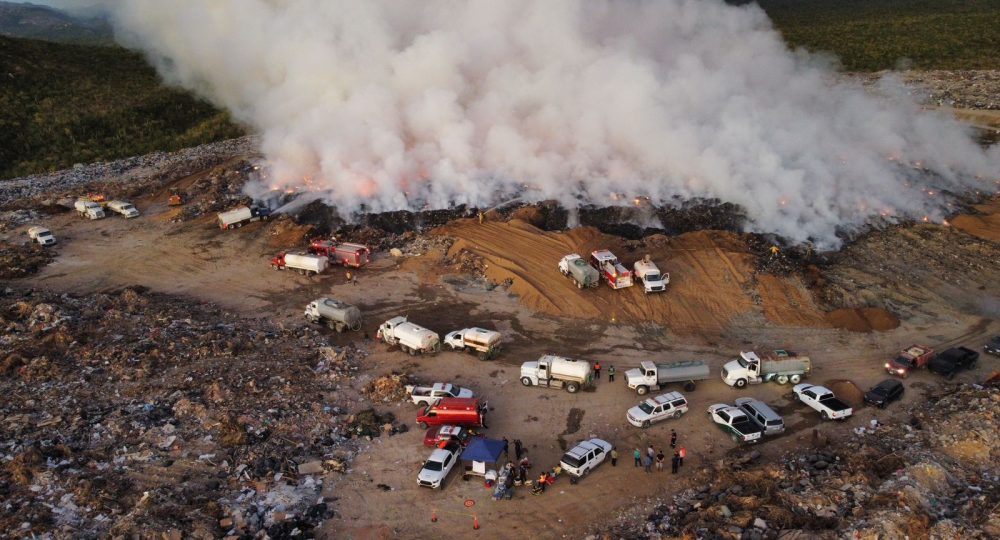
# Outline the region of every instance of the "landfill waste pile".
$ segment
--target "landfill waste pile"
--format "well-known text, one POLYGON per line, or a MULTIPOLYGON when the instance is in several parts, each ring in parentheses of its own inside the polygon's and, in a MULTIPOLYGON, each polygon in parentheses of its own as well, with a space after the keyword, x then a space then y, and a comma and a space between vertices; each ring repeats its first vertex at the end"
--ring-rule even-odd
POLYGON ((0 279, 13 279, 32 275, 53 260, 55 256, 51 247, 44 247, 35 243, 28 243, 26 240, 24 245, 18 245, 0 241, 0 279))
POLYGON ((22 203, 32 203, 36 200, 53 199, 75 192, 92 191, 101 186, 125 196, 135 193, 142 193, 167 181, 186 176, 209 168, 235 156, 250 156, 256 153, 260 141, 255 135, 226 140, 185 149, 169 153, 159 152, 112 161, 77 165, 72 168, 50 173, 27 176, 0 183, 0 206, 10 208, 22 203))
POLYGON ((698 473, 689 483, 700 487, 687 489, 667 501, 652 502, 649 514, 623 514, 616 525, 596 532, 588 538, 660 539, 677 537, 757 540, 779 538, 944 538, 983 539, 1000 537, 1000 431, 1000 388, 994 386, 941 384, 901 423, 880 423, 873 413, 866 425, 857 427, 842 440, 831 439, 816 430, 806 446, 770 463, 760 462, 757 451, 741 451, 698 473))
MULTIPOLYGON (((205 538, 265 534, 273 538, 308 534, 333 511, 321 494, 323 472, 346 471, 359 447, 351 410, 361 409, 362 397, 348 385, 365 351, 354 347, 330 348, 318 332, 308 327, 289 328, 263 319, 245 319, 212 305, 129 287, 116 293, 75 296, 7 289, 0 296, 0 391, 6 398, 0 404, 0 497, 4 502, 0 528, 10 536, 205 538)), ((379 430, 393 419, 370 418, 379 430)))
POLYGON ((406 400, 409 396, 406 390, 406 385, 411 384, 415 384, 408 375, 404 374, 391 373, 376 378, 365 385, 363 392, 371 401, 377 403, 396 402, 406 400))
POLYGON ((250 206, 255 202, 242 191, 248 180, 258 169, 252 160, 242 159, 235 163, 217 166, 206 172, 187 187, 175 190, 184 200, 191 201, 180 208, 175 216, 173 221, 187 221, 208 214, 212 214, 240 206, 250 206))

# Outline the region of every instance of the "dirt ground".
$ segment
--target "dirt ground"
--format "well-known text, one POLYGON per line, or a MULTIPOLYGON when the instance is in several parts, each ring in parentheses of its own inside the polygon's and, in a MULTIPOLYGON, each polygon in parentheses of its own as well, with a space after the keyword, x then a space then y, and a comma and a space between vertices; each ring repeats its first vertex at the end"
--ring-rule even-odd
MULTIPOLYGON (((45 220, 59 240, 55 260, 34 276, 12 281, 12 285, 72 293, 104 292, 135 285, 200 302, 217 303, 250 319, 268 317, 287 325, 305 325, 301 311, 311 299, 327 294, 358 305, 366 317, 361 334, 326 334, 331 344, 357 343, 369 348, 364 365, 350 385, 357 390, 385 372, 407 372, 426 382, 445 381, 468 387, 490 402, 490 437, 524 440, 537 471, 556 465, 565 445, 595 436, 615 443, 622 456, 616 468, 606 464, 574 486, 563 477, 541 497, 519 490, 511 502, 493 502, 479 480, 464 481, 454 473, 440 492, 416 487, 416 474, 429 451, 421 445, 421 430, 374 439, 344 474, 330 473, 324 493, 334 500, 335 517, 324 524, 322 533, 329 538, 460 538, 468 535, 477 519, 482 533, 497 538, 576 538, 626 508, 686 487, 685 472, 746 453, 705 418, 707 406, 746 395, 762 399, 784 415, 788 432, 754 447, 770 460, 805 442, 816 428, 832 439, 850 436, 850 429, 869 421, 875 412, 863 406, 846 423, 822 423, 816 413, 792 400, 790 387, 770 384, 736 392, 714 376, 687 395, 692 410, 684 417, 642 430, 627 425, 624 412, 641 400, 625 386, 623 372, 645 360, 704 359, 715 373, 741 350, 788 348, 811 355, 815 368, 808 381, 864 389, 886 377, 881 364, 895 351, 912 342, 977 348, 1000 331, 1000 321, 988 311, 946 301, 956 284, 945 282, 933 265, 915 266, 904 280, 886 270, 891 253, 881 251, 878 263, 855 259, 824 269, 839 305, 809 287, 800 275, 779 276, 756 272, 752 254, 739 235, 709 231, 646 239, 645 245, 627 249, 622 240, 584 228, 561 233, 543 232, 520 220, 506 223, 460 220, 435 230, 430 236, 455 239, 448 253, 428 249, 424 255, 397 259, 379 252, 373 265, 360 271, 358 285, 347 284, 342 269, 312 279, 270 269, 266 258, 303 234, 286 223, 258 223, 233 231, 221 231, 208 218, 182 223, 170 222, 171 212, 158 196, 134 200, 143 215, 136 219, 82 220, 68 212, 45 220), (498 328, 505 336, 505 353, 494 362, 480 362, 472 356, 450 352, 417 359, 367 340, 379 323, 400 313, 440 334, 470 325, 498 328), (672 276, 667 293, 645 296, 639 288, 578 290, 555 270, 559 257, 568 252, 585 253, 608 246, 628 263, 649 252, 672 276), (520 386, 519 364, 548 352, 614 365, 620 374, 613 384, 605 377, 594 390, 575 394, 520 386), (665 448, 672 427, 689 454, 680 475, 644 472, 631 464, 632 448, 665 448), (513 280, 509 288, 456 270, 448 263, 464 249, 484 259, 491 281, 513 280), (883 310, 884 302, 859 303, 867 290, 901 312, 901 322, 883 310), (827 314, 828 305, 848 311, 827 314), (907 302, 922 298, 920 309, 907 302)), ((973 262, 997 254, 996 203, 973 230, 957 219, 952 231, 899 228, 877 238, 891 245, 938 241, 967 258, 950 257, 953 271, 983 286, 970 294, 995 303, 1000 296, 996 258, 973 268, 973 262), (941 240, 937 234, 964 235, 973 233, 978 243, 941 240)), ((922 370, 907 378, 905 399, 877 417, 884 423, 902 415, 938 378, 922 370)), ((405 403, 378 403, 376 408, 393 412, 412 428, 417 408, 405 403)), ((975 371, 959 374, 958 381, 980 381, 997 368, 997 359, 986 357, 975 371)), ((0 240, 21 241, 22 229, 0 234, 0 240)))

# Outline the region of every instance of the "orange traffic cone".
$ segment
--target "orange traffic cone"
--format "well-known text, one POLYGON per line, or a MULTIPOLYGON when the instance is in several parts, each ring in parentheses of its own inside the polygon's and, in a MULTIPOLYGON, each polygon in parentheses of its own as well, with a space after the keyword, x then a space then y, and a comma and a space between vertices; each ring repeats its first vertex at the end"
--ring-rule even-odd
POLYGON ((438 519, 436 513, 436 509, 432 509, 432 513, 431 520, 433 522, 437 522, 438 519))
POLYGON ((474 530, 478 530, 480 527, 478 519, 478 516, 474 516, 474 521, 473 528, 474 530))

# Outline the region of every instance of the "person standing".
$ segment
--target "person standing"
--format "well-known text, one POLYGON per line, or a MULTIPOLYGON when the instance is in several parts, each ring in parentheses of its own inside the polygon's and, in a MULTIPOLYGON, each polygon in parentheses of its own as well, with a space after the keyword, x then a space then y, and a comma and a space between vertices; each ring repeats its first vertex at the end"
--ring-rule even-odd
POLYGON ((641 454, 639 448, 635 448, 634 451, 634 465, 636 468, 640 466, 641 454))
POLYGON ((547 481, 547 474, 544 472, 542 472, 538 480, 538 486, 540 486, 541 492, 544 492, 547 481))
POLYGON ((672 474, 676 474, 678 471, 680 458, 678 453, 676 451, 672 459, 672 474))
POLYGON ((670 447, 675 449, 676 445, 677 439, 677 434, 675 430, 671 429, 670 447))
POLYGON ((523 448, 522 443, 519 439, 515 439, 514 442, 515 455, 517 460, 520 461, 523 452, 523 448))
POLYGON ((656 457, 656 468, 659 472, 663 470, 663 465, 665 457, 665 455, 661 449, 657 454, 656 457))
POLYGON ((618 454, 617 450, 614 446, 610 452, 611 462, 612 466, 615 467, 617 463, 618 458, 618 454))
POLYGON ((653 458, 655 457, 655 451, 652 445, 648 446, 648 447, 646 452, 648 457, 653 458))
POLYGON ((509 441, 507 437, 503 437, 502 441, 503 443, 503 450, 505 458, 509 461, 509 441))
POLYGON ((608 371, 609 382, 614 382, 615 372, 615 367, 612 365, 610 365, 608 371))
POLYGON ((599 361, 598 361, 594 363, 595 382, 596 381, 600 381, 599 380, 601 376, 601 366, 599 361))
POLYGON ((652 457, 648 456, 646 456, 644 463, 644 469, 646 473, 650 473, 652 469, 653 459, 652 457))
POLYGON ((679 458, 679 466, 683 466, 683 461, 686 456, 686 449, 682 446, 679 450, 678 454, 679 458))

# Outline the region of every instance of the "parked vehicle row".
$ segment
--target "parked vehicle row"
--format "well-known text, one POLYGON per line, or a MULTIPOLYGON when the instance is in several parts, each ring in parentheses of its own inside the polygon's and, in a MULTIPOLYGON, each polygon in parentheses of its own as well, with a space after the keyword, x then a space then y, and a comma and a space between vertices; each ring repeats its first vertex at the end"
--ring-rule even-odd
POLYGON ((644 293, 660 292, 665 291, 669 280, 669 274, 661 272, 648 254, 641 260, 635 262, 631 271, 624 266, 612 252, 606 249, 592 251, 589 261, 584 260, 579 254, 573 253, 562 257, 557 266, 561 273, 573 280, 579 289, 597 287, 603 279, 612 289, 618 289, 630 287, 634 284, 633 276, 643 284, 644 293))

